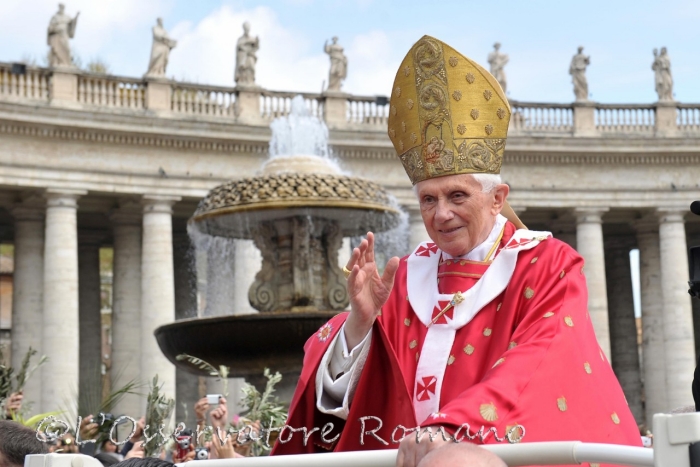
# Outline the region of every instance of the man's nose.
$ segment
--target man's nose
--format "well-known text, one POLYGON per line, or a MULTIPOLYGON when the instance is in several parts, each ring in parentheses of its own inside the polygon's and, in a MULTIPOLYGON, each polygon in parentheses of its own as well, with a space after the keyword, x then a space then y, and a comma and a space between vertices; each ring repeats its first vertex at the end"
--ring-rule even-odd
POLYGON ((438 200, 435 218, 438 222, 446 222, 450 220, 454 217, 454 214, 449 203, 445 200, 438 200))

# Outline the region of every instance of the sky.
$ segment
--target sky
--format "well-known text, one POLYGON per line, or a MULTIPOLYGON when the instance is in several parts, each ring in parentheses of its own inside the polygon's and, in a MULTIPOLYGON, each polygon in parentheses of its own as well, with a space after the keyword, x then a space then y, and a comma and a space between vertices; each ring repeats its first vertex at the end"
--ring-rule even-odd
MULTIPOLYGON (((348 57, 348 76, 342 90, 359 95, 388 95, 398 65, 411 46, 424 34, 434 35, 483 65, 496 40, 502 44, 501 51, 510 56, 506 70, 509 97, 513 100, 543 102, 572 102, 573 90, 567 68, 579 44, 592 59, 587 73, 592 100, 607 103, 650 103, 655 101, 652 49, 666 46, 671 57, 675 97, 682 102, 700 102, 700 27, 700 3, 696 0, 649 1, 645 0, 515 0, 471 1, 307 0, 248 1, 240 0, 64 0, 68 15, 81 11, 72 48, 84 65, 95 58, 107 63, 112 75, 139 77, 146 72, 152 40, 151 29, 157 17, 162 17, 171 37, 179 42, 169 58, 168 77, 203 84, 232 86, 236 39, 242 34, 242 22, 250 21, 252 35, 260 37, 256 82, 270 90, 320 92, 328 74, 329 58, 323 51, 324 42, 337 35, 348 57)), ((34 60, 41 65, 47 52, 46 26, 57 9, 57 0, 0 0, 0 61, 34 60)))

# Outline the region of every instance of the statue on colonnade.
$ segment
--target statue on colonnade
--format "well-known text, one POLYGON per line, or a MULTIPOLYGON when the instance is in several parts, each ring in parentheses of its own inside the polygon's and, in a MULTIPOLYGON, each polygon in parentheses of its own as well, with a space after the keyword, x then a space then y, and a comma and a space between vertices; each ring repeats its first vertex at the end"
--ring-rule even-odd
POLYGON ((244 34, 237 40, 236 61, 234 77, 236 84, 240 86, 253 86, 255 83, 255 68, 257 60, 256 54, 259 49, 259 38, 250 36, 249 33, 250 29, 250 25, 247 21, 243 23, 244 34))
POLYGON ((571 74, 574 87, 574 93, 577 102, 586 101, 588 100, 588 86, 587 79, 585 74, 587 66, 590 64, 590 56, 583 55, 583 47, 579 45, 577 54, 573 56, 570 66, 569 73, 571 74))
POLYGON ((658 95, 659 101, 673 101, 673 80, 670 67, 670 58, 668 55, 666 47, 662 47, 660 53, 657 53, 657 49, 653 49, 654 61, 652 65, 652 69, 655 73, 655 89, 658 95))
POLYGON ((340 91, 343 81, 347 76, 347 58, 344 53, 344 48, 337 43, 339 37, 332 37, 332 44, 325 43, 324 50, 330 57, 331 65, 329 73, 328 91, 340 91))
POLYGON ((79 11, 73 19, 65 14, 65 4, 59 3, 58 8, 58 12, 54 14, 50 21, 47 32, 47 43, 50 47, 49 64, 52 67, 74 67, 73 60, 71 54, 69 40, 74 37, 79 11))
POLYGON ((505 95, 507 84, 504 69, 509 60, 509 58, 507 54, 500 53, 501 44, 497 41, 494 45, 494 50, 488 56, 488 62, 490 65, 490 72, 499 83, 505 95))
POLYGON ((163 22, 162 18, 157 18, 157 23, 153 28, 153 41, 148 70, 145 77, 165 77, 170 51, 177 45, 177 41, 170 38, 163 26, 163 22))

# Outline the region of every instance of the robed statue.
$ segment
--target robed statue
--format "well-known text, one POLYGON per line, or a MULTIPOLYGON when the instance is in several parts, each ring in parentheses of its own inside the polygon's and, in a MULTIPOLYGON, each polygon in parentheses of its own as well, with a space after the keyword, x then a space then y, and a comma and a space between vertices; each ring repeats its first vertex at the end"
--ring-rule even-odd
POLYGON ((577 54, 573 56, 570 66, 569 72, 572 77, 575 97, 577 102, 583 101, 587 101, 589 92, 588 91, 588 85, 586 75, 586 69, 590 62, 590 56, 583 55, 583 47, 579 46, 577 54))
POLYGON ((501 44, 497 42, 494 45, 494 50, 488 56, 488 62, 490 65, 490 72, 499 83, 505 95, 507 84, 504 69, 505 65, 508 63, 509 59, 508 55, 501 53, 500 50, 501 44))
POLYGON ((177 42, 169 37, 167 32, 164 28, 162 18, 157 18, 157 23, 153 28, 153 41, 148 70, 146 74, 147 77, 164 77, 166 72, 170 51, 176 46, 177 42))
POLYGON ((666 47, 662 47, 659 54, 656 48, 653 50, 654 58, 652 69, 655 73, 655 89, 658 95, 659 101, 673 101, 673 80, 670 67, 670 58, 668 55, 666 47))
POLYGON ((255 85, 255 68, 257 60, 256 54, 259 48, 259 38, 250 36, 250 24, 244 21, 243 26, 244 34, 237 40, 236 59, 236 66, 234 76, 235 81, 237 85, 250 86, 255 85))
POLYGON ((330 57, 331 65, 329 73, 328 91, 340 91, 343 81, 347 76, 347 57, 345 56, 343 47, 337 43, 338 38, 333 36, 331 44, 325 43, 324 50, 330 57))
POLYGON ((58 7, 58 12, 51 18, 47 33, 47 43, 50 47, 49 64, 52 67, 74 67, 70 49, 69 39, 73 38, 75 33, 79 12, 73 19, 65 14, 65 6, 61 2, 58 7))

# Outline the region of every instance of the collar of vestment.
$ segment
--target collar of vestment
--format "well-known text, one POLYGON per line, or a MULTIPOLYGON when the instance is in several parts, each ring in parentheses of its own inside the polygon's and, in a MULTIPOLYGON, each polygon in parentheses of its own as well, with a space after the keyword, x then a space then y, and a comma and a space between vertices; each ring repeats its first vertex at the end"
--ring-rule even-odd
POLYGON ((419 359, 414 390, 414 405, 418 423, 422 423, 430 414, 438 412, 442 381, 456 331, 470 322, 479 311, 502 293, 509 283, 516 266, 518 253, 535 247, 542 241, 551 237, 551 233, 519 229, 497 252, 494 246, 498 244, 506 219, 499 215, 491 232, 485 241, 463 257, 457 258, 475 261, 493 260, 476 284, 460 294, 461 301, 455 299, 457 294, 441 294, 438 289, 437 276, 440 259, 449 257, 432 242, 422 242, 407 259, 407 285, 409 302, 416 316, 428 329, 419 359))

